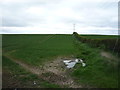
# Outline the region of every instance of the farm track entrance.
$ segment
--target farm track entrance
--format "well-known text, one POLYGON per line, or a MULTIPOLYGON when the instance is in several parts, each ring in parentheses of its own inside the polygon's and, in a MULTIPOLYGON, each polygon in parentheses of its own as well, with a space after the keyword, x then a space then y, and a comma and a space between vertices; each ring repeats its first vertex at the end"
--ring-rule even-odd
POLYGON ((44 80, 48 81, 48 82, 60 85, 62 87, 77 88, 79 88, 83 87, 75 82, 75 81, 69 74, 70 71, 64 67, 64 63, 63 65, 61 57, 59 57, 55 60, 50 62, 45 63, 43 66, 39 67, 32 66, 25 63, 20 60, 13 57, 9 55, 6 54, 2 55, 8 58, 14 62, 18 64, 26 70, 34 74, 38 75, 38 77, 42 78, 44 80))

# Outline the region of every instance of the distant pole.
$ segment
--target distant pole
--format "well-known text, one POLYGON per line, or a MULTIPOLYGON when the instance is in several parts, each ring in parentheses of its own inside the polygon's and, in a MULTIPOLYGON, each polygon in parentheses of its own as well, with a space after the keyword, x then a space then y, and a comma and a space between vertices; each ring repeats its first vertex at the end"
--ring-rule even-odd
POLYGON ((73 32, 75 32, 75 24, 73 24, 73 32))

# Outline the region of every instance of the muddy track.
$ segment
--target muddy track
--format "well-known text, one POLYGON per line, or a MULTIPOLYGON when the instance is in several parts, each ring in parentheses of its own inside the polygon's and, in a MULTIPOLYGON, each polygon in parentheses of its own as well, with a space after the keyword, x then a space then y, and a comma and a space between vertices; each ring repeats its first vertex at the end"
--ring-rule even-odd
POLYGON ((118 57, 115 56, 108 52, 104 51, 102 51, 101 53, 101 57, 102 56, 109 59, 110 62, 117 61, 119 60, 118 57))
POLYGON ((32 73, 37 75, 44 80, 48 81, 48 82, 60 85, 62 87, 77 88, 82 88, 82 86, 76 83, 74 80, 69 74, 70 71, 66 68, 65 69, 65 65, 63 63, 61 58, 59 56, 57 59, 50 62, 45 63, 43 66, 39 67, 31 66, 25 63, 20 60, 10 56, 11 55, 4 54, 3 56, 7 57, 8 58, 18 64, 26 70, 32 73))

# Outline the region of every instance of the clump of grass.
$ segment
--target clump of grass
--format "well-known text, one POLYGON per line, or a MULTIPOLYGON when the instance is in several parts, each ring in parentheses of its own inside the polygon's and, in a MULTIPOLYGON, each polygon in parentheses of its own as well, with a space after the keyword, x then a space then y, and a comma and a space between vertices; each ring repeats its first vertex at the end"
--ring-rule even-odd
POLYGON ((48 88, 60 88, 60 86, 56 84, 52 84, 44 81, 42 84, 44 86, 48 88))
POLYGON ((77 65, 75 69, 72 74, 72 75, 77 78, 78 82, 88 85, 95 87, 104 88, 117 88, 118 86, 118 73, 117 66, 112 65, 114 64, 109 63, 109 61, 105 58, 100 55, 100 50, 96 48, 92 48, 90 47, 86 44, 80 42, 76 40, 74 43, 75 43, 76 51, 75 55, 77 58, 81 58, 86 62, 87 66, 85 67, 77 67, 77 65))

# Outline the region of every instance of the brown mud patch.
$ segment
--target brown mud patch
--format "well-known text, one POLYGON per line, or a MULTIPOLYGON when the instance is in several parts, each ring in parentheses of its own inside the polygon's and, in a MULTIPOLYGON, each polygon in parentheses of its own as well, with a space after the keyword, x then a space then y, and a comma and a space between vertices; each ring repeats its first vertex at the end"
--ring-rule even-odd
POLYGON ((7 55, 3 55, 6 57, 18 64, 26 70, 32 73, 37 75, 44 80, 54 84, 60 85, 62 87, 77 88, 82 88, 82 86, 74 81, 76 80, 70 76, 71 69, 67 69, 64 64, 63 61, 64 60, 60 57, 56 58, 55 60, 46 62, 45 64, 39 67, 31 66, 25 63, 20 60, 10 56, 11 55, 5 54, 7 55))

